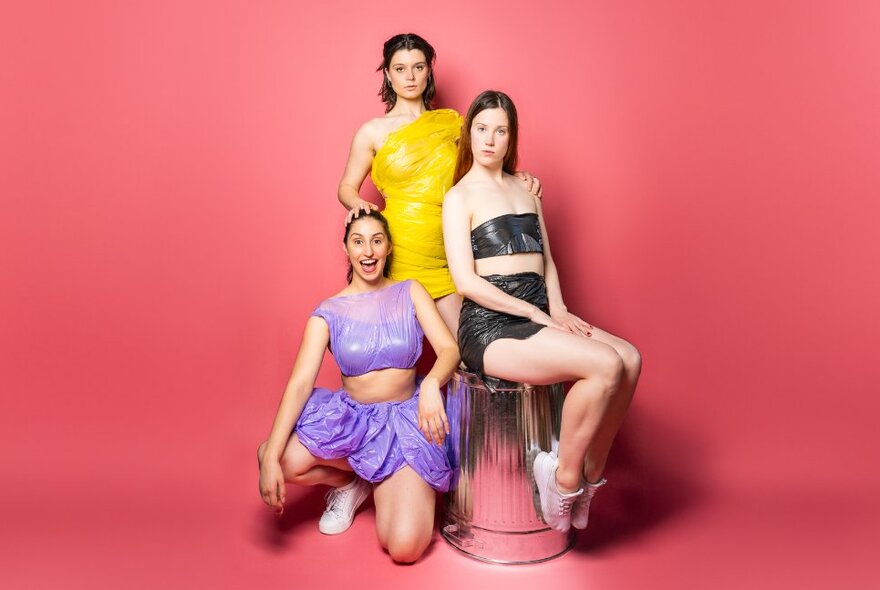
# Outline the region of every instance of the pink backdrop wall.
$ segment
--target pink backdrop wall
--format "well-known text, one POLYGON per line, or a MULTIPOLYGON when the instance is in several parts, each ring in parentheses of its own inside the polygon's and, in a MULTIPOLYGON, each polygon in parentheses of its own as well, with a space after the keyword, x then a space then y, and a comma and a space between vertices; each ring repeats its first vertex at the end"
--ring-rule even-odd
MULTIPOLYGON (((745 2, 448 2, 410 7, 378 3, 228 2, 32 2, 2 9, 0 20, 0 273, 0 353, 4 473, 16 482, 0 490, 9 518, 37 505, 21 530, 45 530, 90 519, 98 505, 105 515, 123 514, 132 489, 149 497, 158 519, 181 521, 221 507, 212 487, 231 486, 256 503, 256 471, 237 467, 267 432, 308 311, 343 282, 344 262, 338 246, 342 213, 334 194, 353 132, 365 119, 382 113, 376 94, 381 43, 394 32, 418 31, 437 47, 438 104, 463 110, 483 88, 503 89, 515 99, 521 115, 521 166, 543 179, 545 208, 568 304, 587 319, 634 341, 645 356, 643 379, 611 468, 649 496, 667 483, 706 493, 724 489, 793 493, 806 489, 855 494, 880 487, 876 470, 865 469, 865 449, 876 448, 876 335, 880 326, 880 248, 872 234, 880 218, 880 44, 875 33, 880 11, 874 3, 745 2)), ((322 382, 337 380, 329 358, 322 382)))

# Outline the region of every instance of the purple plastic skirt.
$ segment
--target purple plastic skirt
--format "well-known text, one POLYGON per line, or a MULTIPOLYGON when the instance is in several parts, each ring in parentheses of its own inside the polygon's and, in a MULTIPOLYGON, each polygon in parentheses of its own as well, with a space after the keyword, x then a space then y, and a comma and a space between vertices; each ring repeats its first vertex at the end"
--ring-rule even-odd
POLYGON ((431 487, 440 492, 448 491, 452 477, 452 470, 444 447, 428 442, 418 428, 418 390, 406 401, 365 404, 352 400, 343 389, 332 391, 325 388, 315 388, 304 407, 295 429, 298 439, 314 456, 325 459, 346 458, 355 473, 362 478, 373 483, 382 481, 407 465, 417 472, 431 487))

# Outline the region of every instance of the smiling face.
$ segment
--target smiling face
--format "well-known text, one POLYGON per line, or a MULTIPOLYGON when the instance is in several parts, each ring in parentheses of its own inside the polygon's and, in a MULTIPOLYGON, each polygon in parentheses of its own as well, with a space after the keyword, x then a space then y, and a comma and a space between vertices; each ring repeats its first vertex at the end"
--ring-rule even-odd
POLYGON ((507 114, 503 108, 490 108, 481 111, 474 117, 470 129, 470 136, 471 146, 474 162, 490 168, 502 167, 506 155, 508 151, 510 136, 510 128, 507 114))
POLYGON ((386 78, 390 80, 393 91, 400 97, 412 100, 420 99, 425 91, 430 71, 430 67, 424 53, 418 49, 407 50, 403 49, 394 53, 385 72, 386 78))
POLYGON ((353 270, 353 274, 365 282, 372 283, 382 279, 388 256, 391 250, 391 245, 385 229, 381 221, 372 217, 362 216, 351 222, 344 248, 353 270))

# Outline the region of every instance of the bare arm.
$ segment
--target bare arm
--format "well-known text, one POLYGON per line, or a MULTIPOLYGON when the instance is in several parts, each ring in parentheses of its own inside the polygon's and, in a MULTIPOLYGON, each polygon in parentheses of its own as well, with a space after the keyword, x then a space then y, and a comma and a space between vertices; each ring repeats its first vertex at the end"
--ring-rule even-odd
POLYGON ((349 210, 356 209, 366 211, 373 209, 379 209, 375 205, 361 198, 359 191, 366 177, 370 172, 375 153, 373 149, 373 131, 369 121, 357 131, 352 141, 349 155, 338 189, 338 200, 349 210))
POLYGON ((307 323, 291 376, 284 391, 260 463, 260 492, 264 501, 280 513, 283 509, 284 497, 284 479, 280 464, 280 460, 295 424, 307 400, 312 393, 315 381, 323 359, 324 351, 329 341, 329 329, 323 318, 311 317, 307 323))
POLYGON ((416 281, 411 281, 410 293, 416 312, 417 318, 429 342, 436 354, 437 358, 433 366, 421 383, 419 405, 419 426, 427 440, 442 444, 449 430, 440 389, 449 379, 460 362, 459 351, 456 342, 439 313, 433 300, 423 286, 416 281))
POLYGON ((443 211, 443 232, 448 264, 456 288, 460 294, 484 307, 512 315, 523 317, 549 325, 553 325, 550 317, 534 305, 505 293, 475 273, 473 254, 470 239, 471 213, 465 202, 465 196, 459 188, 453 187, 444 198, 443 211))
POLYGON ((552 257, 546 224, 544 219, 541 200, 539 198, 535 198, 542 236, 544 265, 544 278, 547 291, 550 316, 566 330, 576 334, 591 336, 592 326, 580 318, 569 312, 563 300, 557 268, 552 257))

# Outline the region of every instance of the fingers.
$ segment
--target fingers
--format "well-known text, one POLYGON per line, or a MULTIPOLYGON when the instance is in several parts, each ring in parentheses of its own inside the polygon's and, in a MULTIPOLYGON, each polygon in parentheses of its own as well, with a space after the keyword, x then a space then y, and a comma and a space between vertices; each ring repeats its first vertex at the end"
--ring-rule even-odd
POLYGON ((446 418, 445 413, 428 417, 419 417, 419 428, 427 442, 436 444, 439 446, 443 444, 446 435, 449 431, 448 423, 446 418))

